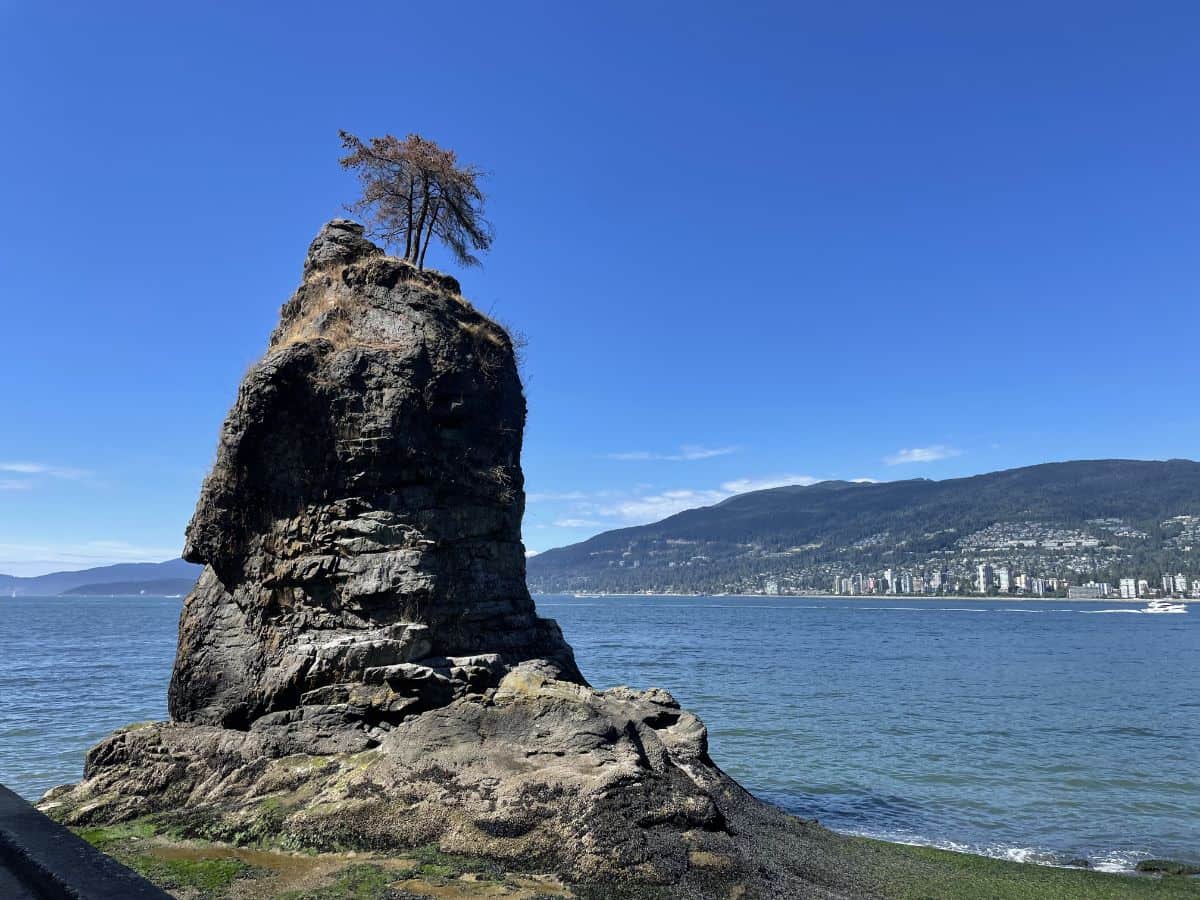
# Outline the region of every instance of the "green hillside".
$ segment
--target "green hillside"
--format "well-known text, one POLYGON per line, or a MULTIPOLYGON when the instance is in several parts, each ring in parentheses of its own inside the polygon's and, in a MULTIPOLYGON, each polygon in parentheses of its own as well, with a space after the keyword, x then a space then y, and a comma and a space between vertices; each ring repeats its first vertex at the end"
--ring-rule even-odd
POLYGON ((1080 582, 1138 576, 1157 584, 1160 575, 1181 573, 1200 578, 1200 463, 1185 460, 1155 461, 1103 460, 1052 463, 945 481, 919 479, 875 484, 834 481, 741 494, 714 506, 686 511, 654 524, 606 532, 581 543, 544 553, 529 560, 529 584, 534 591, 670 591, 735 592, 828 590, 834 577, 889 569, 919 574, 946 571, 952 583, 973 578, 978 564, 1004 566, 1016 573, 1080 582))

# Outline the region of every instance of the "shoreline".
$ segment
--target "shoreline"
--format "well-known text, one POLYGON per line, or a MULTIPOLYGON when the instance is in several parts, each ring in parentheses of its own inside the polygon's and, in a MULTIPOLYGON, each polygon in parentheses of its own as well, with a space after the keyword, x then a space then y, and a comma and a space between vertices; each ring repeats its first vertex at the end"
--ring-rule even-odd
MULTIPOLYGON (((1139 872, 1135 866, 1143 860, 1166 858, 1129 851, 1112 850, 1108 855, 1095 857, 1042 848, 1018 846, 1005 847, 1001 843, 987 849, 978 845, 961 843, 950 839, 922 838, 918 836, 905 837, 892 833, 868 829, 844 829, 822 823, 819 818, 811 820, 788 809, 771 800, 764 800, 751 790, 756 799, 774 806, 788 816, 805 821, 819 822, 821 827, 848 839, 867 841, 898 847, 908 847, 980 858, 997 862, 1025 866, 1141 878, 1147 877, 1149 873, 1139 872), (1085 866, 1071 864, 1077 860, 1086 860, 1089 864, 1085 866), (1117 861, 1120 856, 1126 856, 1127 860, 1117 861)), ((29 803, 36 804, 42 797, 22 797, 29 803)), ((1180 861, 1192 864, 1191 859, 1179 858, 1180 861)), ((1200 856, 1193 863, 1200 866, 1200 856)), ((77 832, 88 828, 77 828, 77 832)))
MULTIPOLYGON (((460 900, 501 895, 520 900, 608 900, 646 896, 641 890, 629 893, 615 885, 575 884, 541 868, 536 860, 508 862, 443 852, 434 844, 404 850, 353 852, 343 849, 300 849, 263 840, 244 845, 184 836, 153 816, 113 825, 71 829, 97 848, 160 886, 196 900, 262 900, 273 897, 382 897, 399 887, 405 896, 436 896, 460 900)), ((831 833, 827 850, 836 854, 846 885, 868 896, 898 900, 1025 900, 1032 897, 1052 897, 1058 900, 1117 900, 1146 897, 1156 900, 1195 900, 1200 897, 1200 879, 1186 874, 1129 871, 1111 872, 1095 868, 1004 859, 978 853, 842 833, 831 833)), ((665 884, 655 896, 682 896, 665 884)), ((1177 871, 1200 870, 1185 865, 1177 871)))
MULTIPOLYGON (((784 594, 643 592, 635 593, 601 592, 530 592, 534 598, 560 598, 565 597, 595 599, 616 598, 625 599, 648 598, 698 599, 793 600, 897 601, 936 602, 940 601, 1030 603, 1069 603, 1073 604, 1102 603, 1120 604, 1130 606, 1145 606, 1151 598, 1132 599, 1115 597, 1101 598, 1087 598, 957 595, 940 595, 932 596, 876 594, 843 595, 821 594, 784 594)), ((0 597, 0 599, 27 599, 50 600, 73 599, 99 600, 116 599, 185 599, 183 594, 99 594, 79 595, 67 594, 47 595, 19 594, 13 597, 0 597)), ((1171 603, 1200 606, 1200 598, 1168 598, 1171 603)))
MULTIPOLYGON (((880 594, 852 595, 812 594, 683 593, 661 592, 618 593, 614 592, 531 592, 533 597, 567 597, 597 599, 608 598, 640 598, 717 599, 721 598, 742 599, 835 600, 870 601, 895 600, 930 602, 951 600, 969 602, 1058 603, 1116 603, 1135 606, 1148 604, 1150 598, 1131 599, 1115 597, 1101 598, 1028 597, 1011 596, 945 595, 928 596, 880 594)), ((1171 598, 1169 602, 1200 605, 1200 598, 1171 598)))
MULTIPOLYGON (((776 808, 791 818, 819 823, 822 827, 846 839, 866 841, 892 846, 916 848, 1024 866, 1140 878, 1148 877, 1148 873, 1139 872, 1135 866, 1143 860, 1166 858, 1147 853, 1116 850, 1100 856, 1070 853, 1066 851, 1024 846, 996 844, 989 847, 955 841, 948 838, 923 838, 919 836, 905 836, 867 828, 845 829, 826 824, 818 818, 812 819, 788 809, 751 791, 755 798, 776 808), (1088 866, 1071 864, 1077 860, 1087 860, 1088 866)), ((1190 858, 1177 858, 1189 864, 1200 865, 1200 855, 1193 864, 1190 858)), ((22 798, 36 805, 43 796, 22 798)), ((86 827, 73 830, 87 831, 86 827)), ((223 846, 220 841, 213 844, 223 846)))
POLYGON ((1136 865, 1144 859, 1156 859, 1152 854, 1137 854, 1140 858, 1116 861, 1117 857, 1124 855, 1121 851, 1112 851, 1109 855, 1097 857, 1031 847, 995 845, 985 849, 977 845, 960 843, 949 839, 924 839, 917 837, 903 837, 885 832, 876 832, 869 829, 853 830, 842 830, 832 826, 822 825, 837 833, 850 838, 857 838, 897 846, 919 848, 978 857, 985 859, 1030 866, 1136 877, 1142 877, 1146 874, 1138 871, 1136 865), (1087 861, 1087 866, 1075 864, 1080 860, 1087 861))

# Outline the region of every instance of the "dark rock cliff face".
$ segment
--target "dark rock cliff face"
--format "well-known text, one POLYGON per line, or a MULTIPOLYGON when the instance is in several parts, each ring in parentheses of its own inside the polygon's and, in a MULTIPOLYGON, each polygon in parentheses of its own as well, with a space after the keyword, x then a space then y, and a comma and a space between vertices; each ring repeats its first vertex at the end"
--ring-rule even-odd
POLYGON ((88 752, 83 782, 49 791, 39 807, 68 824, 111 823, 151 815, 187 836, 324 849, 400 850, 435 843, 444 851, 489 856, 512 868, 556 871, 590 897, 852 897, 873 895, 844 870, 838 836, 758 802, 711 762, 705 726, 663 690, 591 689, 555 623, 538 617, 524 581, 520 455, 525 405, 509 337, 462 299, 452 278, 416 270, 372 246, 353 222, 327 224, 309 249, 302 286, 286 304, 265 358, 249 371, 221 434, 218 456, 187 532, 186 557, 206 566, 182 613, 178 654, 169 692, 172 721, 120 729, 88 752))
POLYGON ((179 649, 168 698, 176 720, 238 728, 340 731, 342 748, 370 746, 390 724, 496 682, 516 662, 539 659, 561 679, 583 681, 555 623, 538 618, 525 584, 521 448, 526 407, 509 336, 458 296, 455 281, 382 255, 355 223, 337 219, 322 230, 309 249, 302 286, 284 306, 266 357, 249 371, 222 430, 218 454, 187 532, 185 558, 207 567, 182 613, 179 649))

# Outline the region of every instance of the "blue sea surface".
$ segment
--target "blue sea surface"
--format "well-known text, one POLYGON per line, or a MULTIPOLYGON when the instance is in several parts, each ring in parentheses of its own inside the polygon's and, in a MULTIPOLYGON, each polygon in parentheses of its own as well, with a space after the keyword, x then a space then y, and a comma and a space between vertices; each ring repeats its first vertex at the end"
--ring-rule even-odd
MULTIPOLYGON (((1033 861, 1054 862, 1082 855, 1103 869, 1124 869, 1146 856, 1200 859, 1200 606, 1183 615, 1145 615, 1119 603, 800 598, 542 596, 537 599, 542 614, 558 619, 588 679, 599 688, 622 684, 665 687, 707 722, 713 759, 758 796, 839 830, 1033 861)), ((179 600, 144 598, 0 598, 0 780, 31 799, 53 785, 79 779, 86 749, 119 725, 166 716, 165 693, 175 647, 179 600)))

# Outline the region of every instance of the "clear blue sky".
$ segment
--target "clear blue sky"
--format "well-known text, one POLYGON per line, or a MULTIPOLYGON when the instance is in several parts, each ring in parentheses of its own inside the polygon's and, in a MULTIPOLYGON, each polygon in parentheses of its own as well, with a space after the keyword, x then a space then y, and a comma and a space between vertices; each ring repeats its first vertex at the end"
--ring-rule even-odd
POLYGON ((298 277, 305 245, 355 189, 337 165, 339 127, 364 134, 421 132, 487 168, 497 242, 483 269, 459 273, 470 298, 528 335, 527 546, 539 551, 761 484, 812 478, 947 477, 1070 457, 1200 457, 1197 375, 1200 365, 1200 6, 1193 2, 839 3, 262 3, 0 3, 0 172, 0 572, 19 574, 176 554, 225 412, 298 277))

